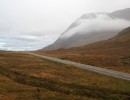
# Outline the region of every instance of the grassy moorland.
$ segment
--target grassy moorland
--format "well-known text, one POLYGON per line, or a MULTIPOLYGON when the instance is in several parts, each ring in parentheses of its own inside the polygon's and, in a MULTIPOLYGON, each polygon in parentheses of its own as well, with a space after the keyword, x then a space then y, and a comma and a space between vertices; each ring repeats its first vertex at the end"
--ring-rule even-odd
POLYGON ((36 53, 45 55, 55 57, 62 59, 69 60, 86 64, 93 65, 98 67, 102 67, 106 68, 120 71, 130 73, 130 27, 122 31, 116 36, 108 40, 102 41, 95 43, 79 47, 72 48, 68 49, 62 49, 50 51, 45 51, 41 50, 34 53, 36 53))
MULTIPOLYGON (((118 55, 118 54, 115 49, 115 51, 114 51, 112 55, 110 55, 102 54, 102 52, 97 50, 85 51, 88 53, 82 52, 74 52, 73 50, 71 51, 64 50, 58 49, 60 50, 52 51, 43 51, 33 52, 35 53, 48 56, 57 58, 65 60, 68 60, 81 63, 95 66, 105 68, 114 70, 123 72, 130 73, 130 54, 129 52, 127 56, 118 55), (128 61, 129 63, 128 65, 127 63, 128 61), (126 64, 125 63, 126 60, 126 64)), ((104 51, 107 52, 107 50, 104 51)), ((125 54, 125 49, 124 52, 125 54)))
POLYGON ((62 100, 103 100, 129 100, 130 98, 130 81, 123 80, 108 76, 80 69, 77 68, 70 65, 66 65, 58 63, 53 62, 22 53, 14 52, 10 52, 0 51, 0 99, 3 100, 62 100))

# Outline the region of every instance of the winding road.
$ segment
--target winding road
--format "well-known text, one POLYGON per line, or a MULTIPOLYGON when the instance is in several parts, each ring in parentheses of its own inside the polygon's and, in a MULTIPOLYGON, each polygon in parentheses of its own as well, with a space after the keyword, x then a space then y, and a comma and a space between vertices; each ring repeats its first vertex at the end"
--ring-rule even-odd
POLYGON ((74 65, 76 67, 88 70, 95 72, 104 74, 119 78, 127 80, 130 80, 130 74, 125 73, 121 72, 108 69, 102 68, 97 67, 89 65, 78 63, 66 60, 58 59, 59 58, 50 57, 46 56, 33 53, 29 52, 25 52, 25 53, 38 57, 46 59, 52 61, 61 63, 65 64, 74 65))

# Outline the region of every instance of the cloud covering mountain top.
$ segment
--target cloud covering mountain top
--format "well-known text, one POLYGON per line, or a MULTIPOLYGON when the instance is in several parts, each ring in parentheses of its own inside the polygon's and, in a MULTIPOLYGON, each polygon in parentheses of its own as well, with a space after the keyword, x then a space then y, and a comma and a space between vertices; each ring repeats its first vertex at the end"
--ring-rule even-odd
MULTIPOLYGON (((130 3, 130 1, 128 0, 100 0, 0 0, 0 41, 1 47, 0 45, 0 50, 34 50, 39 49, 48 45, 52 43, 66 30, 68 26, 84 13, 103 12, 110 12, 115 11, 119 9, 123 9, 129 7, 130 3), (110 5, 112 6, 107 6, 110 5)), ((92 14, 91 17, 95 17, 92 14)))
POLYGON ((73 23, 70 26, 58 39, 58 40, 51 45, 45 48, 46 50, 50 50, 62 48, 67 48, 80 46, 85 45, 99 41, 106 40, 113 37, 117 34, 122 30, 125 28, 130 26, 130 19, 129 21, 130 15, 130 9, 125 9, 117 11, 110 13, 88 13, 83 15, 73 23))
POLYGON ((103 31, 107 31, 111 30, 116 31, 118 30, 118 32, 127 27, 130 25, 130 20, 125 19, 117 17, 114 18, 112 17, 107 13, 89 13, 91 14, 86 14, 82 16, 74 22, 64 34, 61 34, 63 35, 59 38, 68 38, 76 34, 87 34, 103 31))

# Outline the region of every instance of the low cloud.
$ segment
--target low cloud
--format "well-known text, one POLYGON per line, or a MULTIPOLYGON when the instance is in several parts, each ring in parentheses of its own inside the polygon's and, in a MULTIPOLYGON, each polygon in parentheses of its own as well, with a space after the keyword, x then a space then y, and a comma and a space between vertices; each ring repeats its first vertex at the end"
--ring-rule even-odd
POLYGON ((105 31, 113 31, 118 32, 127 27, 130 26, 130 21, 128 20, 117 18, 113 18, 108 15, 109 14, 103 13, 98 13, 96 14, 88 14, 84 15, 80 18, 74 23, 71 26, 62 36, 61 38, 67 38, 72 36, 76 34, 88 34, 97 33, 95 32, 99 33, 105 31), (73 27, 74 26, 76 27, 73 27))
MULTIPOLYGON (((63 33, 72 22, 81 15, 85 13, 85 12, 89 13, 90 12, 109 12, 114 11, 120 9, 128 8, 130 4, 130 0, 102 0, 0 0, 0 49, 13 50, 33 50, 37 49, 42 48, 52 43, 59 37, 61 33, 63 33), (110 5, 112 6, 107 6, 110 5)), ((70 34, 75 32, 76 30, 81 28, 80 27, 80 26, 78 27, 70 31, 70 34)), ((85 27, 81 26, 85 31, 85 27)), ((91 24, 94 21, 90 20, 91 24)), ((86 26, 90 29, 92 27, 86 26)), ((90 22, 87 20, 86 20, 86 21, 90 22)))
POLYGON ((43 46, 48 45, 51 43, 55 42, 53 41, 58 37, 54 37, 53 36, 54 40, 48 35, 44 36, 46 35, 40 37, 31 35, 21 35, 13 37, 8 36, 4 37, 5 36, 1 37, 0 42, 0 49, 3 50, 18 51, 31 50, 35 50, 43 48, 43 46))
MULTIPOLYGON (((8 23, 3 23, 3 27, 0 23, 1 26, 0 31, 0 49, 3 50, 14 50, 18 51, 23 50, 35 50, 43 48, 43 47, 48 45, 54 42, 60 35, 61 32, 62 34, 62 31, 55 30, 53 29, 49 31, 41 30, 43 28, 37 28, 39 27, 34 28, 33 29, 31 24, 26 31, 26 26, 23 26, 22 25, 23 29, 19 26, 10 26, 6 24, 8 23)), ((86 14, 80 18, 74 23, 71 26, 62 36, 61 38, 67 38, 72 36, 76 34, 91 34, 96 32, 98 33, 101 31, 109 31, 111 30, 116 31, 120 31, 125 28, 129 26, 130 26, 130 21, 123 19, 115 18, 111 18, 111 17, 107 15, 109 14, 102 13, 98 14, 90 15, 86 14)), ((11 22, 10 24, 12 25, 11 22)))

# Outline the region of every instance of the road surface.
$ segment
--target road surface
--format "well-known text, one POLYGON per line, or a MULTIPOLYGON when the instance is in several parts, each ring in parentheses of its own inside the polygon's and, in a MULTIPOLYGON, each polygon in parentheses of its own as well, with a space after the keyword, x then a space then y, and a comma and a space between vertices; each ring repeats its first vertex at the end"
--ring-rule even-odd
POLYGON ((65 64, 74 65, 76 67, 88 70, 95 72, 96 72, 108 75, 123 79, 128 80, 130 80, 130 74, 125 73, 117 71, 114 71, 109 69, 101 68, 89 65, 78 63, 66 60, 58 59, 59 58, 50 57, 42 55, 32 53, 28 52, 25 53, 38 57, 46 59, 52 61, 61 63, 65 64))

